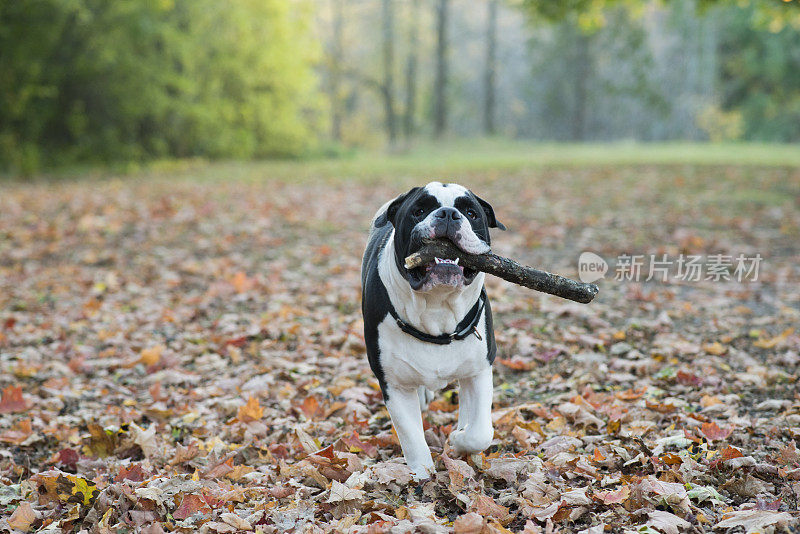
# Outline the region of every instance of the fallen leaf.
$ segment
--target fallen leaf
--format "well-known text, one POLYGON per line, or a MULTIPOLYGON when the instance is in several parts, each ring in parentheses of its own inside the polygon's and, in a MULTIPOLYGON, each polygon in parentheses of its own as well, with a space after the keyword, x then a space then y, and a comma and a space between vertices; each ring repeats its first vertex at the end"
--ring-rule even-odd
POLYGON ((691 528, 691 523, 669 512, 657 510, 648 512, 649 521, 646 524, 666 534, 679 534, 691 528))
POLYGON ((243 422, 250 422, 260 420, 263 416, 263 409, 260 405, 258 400, 254 396, 249 396, 246 403, 238 408, 237 419, 243 422))
POLYGON ((147 366, 152 366, 159 362, 160 359, 164 350, 164 346, 160 345, 156 345, 142 350, 140 354, 140 362, 147 366))
POLYGON ((784 527, 788 527, 793 520, 792 515, 786 512, 779 512, 763 510, 745 510, 743 511, 736 511, 725 514, 724 518, 715 525, 713 529, 726 529, 738 527, 743 527, 746 534, 764 533, 766 528, 784 527))
POLYGON ((0 398, 0 413, 8 413, 21 412, 27 410, 29 407, 29 403, 24 399, 21 386, 8 386, 2 390, 2 398, 0 398))
POLYGON ((773 348, 784 341, 794 332, 794 328, 788 328, 779 335, 775 337, 768 339, 759 339, 753 343, 753 345, 760 348, 769 349, 773 348))
POLYGON ((197 513, 207 514, 211 513, 211 509, 206 501, 201 496, 194 494, 188 494, 183 496, 180 504, 174 513, 172 514, 175 519, 183 520, 197 513))
POLYGON ((619 504, 627 500, 630 495, 630 490, 629 486, 625 485, 617 489, 597 492, 594 493, 594 497, 605 504, 619 504))
POLYGON ((359 500, 363 498, 366 493, 362 490, 351 488, 346 485, 335 480, 334 479, 331 483, 330 493, 328 499, 324 502, 335 503, 353 500, 359 500))
POLYGON ((19 421, 10 429, 0 434, 0 441, 18 445, 24 442, 27 438, 31 436, 33 432, 31 419, 27 418, 19 421))
POLYGON ((469 512, 458 517, 453 524, 454 534, 482 534, 483 529, 487 524, 486 520, 479 514, 474 512, 469 512))
POLYGON ((36 514, 29 502, 23 502, 16 508, 7 521, 9 527, 26 532, 30 530, 32 525, 36 520, 36 514))
POLYGON ((732 426, 726 429, 721 428, 714 422, 707 422, 702 424, 700 431, 708 439, 712 441, 724 440, 732 433, 734 428, 732 426))

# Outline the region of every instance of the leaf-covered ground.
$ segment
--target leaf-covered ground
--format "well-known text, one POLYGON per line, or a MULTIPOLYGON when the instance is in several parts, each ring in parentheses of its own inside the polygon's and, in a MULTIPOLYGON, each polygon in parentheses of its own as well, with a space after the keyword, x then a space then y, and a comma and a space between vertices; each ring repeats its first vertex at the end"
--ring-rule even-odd
POLYGON ((152 179, 2 185, 0 212, 0 530, 119 532, 590 532, 797 532, 800 491, 800 397, 797 383, 800 372, 800 169, 674 166, 553 170, 451 176, 491 201, 509 231, 495 234, 495 251, 573 277, 579 252, 589 249, 610 260, 621 254, 762 254, 757 282, 621 282, 608 273, 596 302, 585 307, 489 279, 498 343, 494 400, 495 440, 486 454, 459 459, 446 441, 456 419, 457 392, 442 391, 426 416, 427 435, 438 469, 433 480, 413 484, 365 358, 359 300, 359 262, 373 210, 416 180, 306 181, 299 185, 270 180, 241 182, 152 179))

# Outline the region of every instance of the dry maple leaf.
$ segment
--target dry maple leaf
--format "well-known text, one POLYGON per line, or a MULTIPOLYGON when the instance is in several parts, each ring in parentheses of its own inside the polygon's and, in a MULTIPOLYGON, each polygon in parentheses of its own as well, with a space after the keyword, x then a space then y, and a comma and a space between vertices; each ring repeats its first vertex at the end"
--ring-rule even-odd
POLYGON ((331 483, 330 493, 328 499, 324 502, 331 503, 335 503, 353 500, 359 500, 363 498, 366 493, 362 490, 351 488, 344 484, 335 480, 334 479, 331 483))
POLYGON ((252 396, 249 396, 246 404, 239 407, 237 415, 237 420, 244 422, 250 422, 260 420, 263 416, 263 409, 256 398, 252 396))
POLYGON ((14 511, 8 519, 7 522, 9 527, 26 532, 30 530, 32 525, 37 520, 37 515, 30 504, 27 502, 22 502, 14 511))
POLYGON ((0 441, 18 445, 24 442, 27 438, 31 436, 33 432, 31 419, 27 418, 19 421, 10 429, 0 434, 0 441))
POLYGON ((707 422, 702 424, 700 430, 706 438, 712 441, 724 440, 733 432, 734 428, 733 426, 726 429, 722 429, 714 422, 707 422))
POLYGON ((457 459, 453 459, 443 453, 441 457, 450 478, 450 483, 456 490, 460 490, 465 485, 465 479, 469 479, 475 477, 475 471, 465 461, 457 459))
POLYGON ((792 515, 786 512, 779 512, 764 510, 745 510, 726 513, 724 518, 714 526, 715 529, 743 527, 746 534, 764 533, 767 528, 786 527, 794 520, 792 515))
POLYGON ((180 504, 173 514, 173 517, 179 520, 183 520, 197 513, 201 513, 206 514, 211 512, 211 509, 205 499, 198 495, 194 494, 188 494, 183 496, 180 504))
POLYGON ((628 485, 624 485, 614 490, 601 491, 594 494, 594 497, 605 504, 620 504, 626 500, 627 500, 630 495, 630 489, 628 485))
POLYGON ((29 407, 29 403, 24 399, 21 386, 8 386, 2 390, 2 397, 0 400, 0 413, 8 413, 21 412, 27 410, 29 407))
POLYGON ((473 512, 469 512, 458 517, 453 524, 454 534, 482 534, 484 528, 487 524, 487 522, 480 514, 473 512))

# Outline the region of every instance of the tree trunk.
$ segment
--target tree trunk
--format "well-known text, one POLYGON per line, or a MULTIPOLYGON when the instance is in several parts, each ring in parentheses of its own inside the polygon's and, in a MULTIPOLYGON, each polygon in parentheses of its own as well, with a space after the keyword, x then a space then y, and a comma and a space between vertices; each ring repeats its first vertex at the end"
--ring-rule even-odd
POLYGON ((340 142, 342 138, 341 132, 342 128, 341 81, 343 58, 343 27, 342 0, 331 0, 332 18, 332 32, 330 82, 331 122, 331 135, 334 141, 340 142))
POLYGON ((489 0, 488 7, 488 14, 486 32, 486 58, 484 76, 484 110, 483 119, 484 133, 487 135, 492 135, 496 133, 495 120, 495 86, 496 64, 497 16, 498 0, 489 0))
POLYGON ((397 124, 394 103, 394 83, 393 79, 394 63, 394 42, 393 27, 394 25, 392 0, 382 0, 382 7, 383 29, 383 56, 384 78, 382 91, 384 100, 386 128, 390 145, 395 146, 397 135, 397 124))
POLYGON ((408 38, 409 40, 409 49, 406 67, 406 94, 405 107, 403 121, 403 129, 406 140, 408 140, 415 134, 415 122, 417 79, 418 32, 419 16, 419 0, 412 0, 409 21, 410 26, 408 38))
POLYGON ((438 138, 442 137, 445 133, 447 122, 446 92, 447 80, 447 32, 448 4, 449 0, 438 0, 437 9, 437 33, 436 66, 434 94, 434 135, 438 138))

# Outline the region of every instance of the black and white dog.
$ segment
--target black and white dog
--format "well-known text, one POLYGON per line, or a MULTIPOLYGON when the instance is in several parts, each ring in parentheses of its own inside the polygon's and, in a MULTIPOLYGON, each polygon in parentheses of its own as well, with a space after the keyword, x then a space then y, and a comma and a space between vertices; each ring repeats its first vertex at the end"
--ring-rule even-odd
POLYGON ((424 436, 421 412, 432 398, 433 393, 456 379, 460 383, 458 425, 449 438, 457 453, 474 453, 486 450, 493 438, 491 411, 493 387, 491 366, 496 352, 491 311, 484 288, 484 273, 461 267, 457 261, 437 258, 434 262, 411 270, 405 268, 404 259, 422 247, 424 238, 447 238, 467 253, 484 253, 490 250, 489 228, 506 229, 496 218, 491 205, 460 185, 433 182, 423 187, 416 187, 383 205, 374 217, 362 265, 362 306, 367 352, 371 368, 378 380, 407 463, 418 479, 427 478, 434 464, 424 436))

